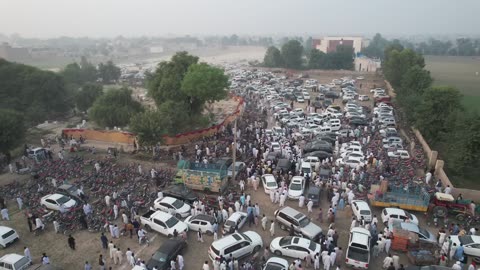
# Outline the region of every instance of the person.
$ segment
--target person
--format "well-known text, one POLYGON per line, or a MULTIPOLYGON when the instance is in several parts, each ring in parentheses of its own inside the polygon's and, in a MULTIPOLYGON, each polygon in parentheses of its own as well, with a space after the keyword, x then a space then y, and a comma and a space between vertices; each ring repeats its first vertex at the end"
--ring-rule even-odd
POLYGON ((0 212, 2 216, 2 219, 5 220, 9 221, 10 220, 9 217, 8 209, 5 206, 0 212))
POLYGON ((107 249, 108 245, 108 238, 103 234, 105 233, 101 233, 101 235, 100 239, 102 243, 102 247, 103 249, 107 249))
POLYGON ((404 265, 402 264, 400 264, 400 267, 396 270, 405 270, 404 265))
POLYGON ((142 228, 140 229, 139 229, 137 233, 138 237, 139 244, 141 244, 144 239, 146 236, 146 231, 142 228))
POLYGON ((476 265, 475 261, 472 261, 467 270, 476 270, 477 268, 476 269, 476 265))
POLYGON ((30 232, 32 232, 32 228, 33 226, 32 221, 30 217, 27 217, 27 222, 29 229, 30 232))
POLYGON ((318 214, 318 216, 317 221, 318 219, 320 223, 323 223, 323 213, 322 208, 320 208, 318 214))
POLYGON ((393 259, 391 255, 389 253, 386 258, 385 256, 385 258, 383 262, 383 268, 387 269, 392 263, 393 266, 393 259))
POLYGON ((197 233, 197 241, 198 241, 203 243, 204 242, 203 238, 203 234, 200 228, 197 233))
POLYGON ((274 220, 271 220, 270 233, 272 238, 275 234, 275 224, 274 220))
POLYGON ((289 235, 291 236, 295 236, 295 231, 294 226, 292 223, 290 226, 289 235))
POLYGON ((38 217, 35 220, 36 226, 36 230, 43 230, 45 226, 42 220, 38 217))
POLYGON ((24 247, 24 256, 29 259, 32 260, 32 257, 30 251, 28 247, 24 247))
POLYGON ((391 262, 389 266, 388 265, 387 270, 396 270, 393 264, 393 262, 391 262))
POLYGON ((92 268, 91 264, 87 261, 86 261, 84 266, 84 270, 91 270, 92 268))
POLYGON ((68 239, 68 243, 69 247, 73 250, 75 250, 75 239, 71 236, 73 235, 69 235, 68 239))
POLYGON ((120 249, 121 248, 117 248, 117 250, 116 250, 114 255, 115 263, 116 265, 117 263, 117 261, 120 265, 122 264, 123 254, 120 249))
POLYGON ((177 255, 178 270, 183 270, 184 268, 184 259, 182 255, 180 254, 177 255))
POLYGON ((267 216, 266 218, 265 214, 263 214, 263 217, 261 221, 263 231, 267 230, 266 229, 266 226, 268 221, 267 216))
POLYGON ((19 209, 20 210, 22 210, 23 202, 22 198, 19 196, 16 198, 19 209))
POLYGON ((176 270, 176 262, 173 258, 170 262, 170 270, 176 270))
POLYGON ((299 208, 303 208, 305 200, 305 197, 302 193, 299 198, 299 208))
POLYGON ((444 193, 447 194, 451 194, 452 193, 452 189, 449 184, 448 186, 447 184, 447 188, 446 186, 444 193))
POLYGON ((45 265, 50 264, 50 262, 49 257, 45 254, 47 253, 43 253, 42 258, 42 264, 45 265))
POLYGON ((390 237, 387 237, 385 241, 385 251, 388 255, 391 246, 391 242, 392 244, 390 237))
POLYGON ((202 270, 210 270, 209 266, 208 261, 205 261, 202 267, 202 270))
POLYGON ((451 269, 454 270, 462 270, 461 262, 459 261, 457 261, 452 267, 451 269))
POLYGON ((104 259, 102 254, 99 255, 99 261, 98 259, 99 265, 101 270, 105 270, 106 269, 105 264, 106 263, 104 259))
POLYGON ((313 202, 310 198, 307 204, 308 214, 311 215, 309 214, 313 213, 313 202))

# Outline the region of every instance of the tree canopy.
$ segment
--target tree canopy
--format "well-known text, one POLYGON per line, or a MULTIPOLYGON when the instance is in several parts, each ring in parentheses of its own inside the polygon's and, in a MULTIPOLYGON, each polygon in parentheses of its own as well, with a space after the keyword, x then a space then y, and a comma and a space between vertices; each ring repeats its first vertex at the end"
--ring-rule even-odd
POLYGON ((282 45, 281 50, 282 57, 286 68, 289 68, 298 69, 302 67, 302 63, 303 47, 301 43, 297 40, 289 40, 289 41, 282 45))
POLYGON ((22 144, 25 134, 25 127, 22 114, 13 110, 5 109, 0 109, 0 152, 6 154, 8 153, 16 147, 22 144))
POLYGON ((126 126, 129 122, 133 115, 142 111, 143 109, 141 104, 137 101, 133 100, 132 96, 132 91, 126 87, 119 89, 110 89, 96 100, 89 111, 89 117, 100 126, 105 127, 115 127, 113 126, 121 127, 126 126))
POLYGON ((282 56, 280 50, 274 46, 270 46, 267 50, 265 55, 264 58, 264 65, 267 67, 281 67, 284 65, 282 56))
POLYGON ((114 65, 112 61, 108 61, 106 64, 100 63, 98 67, 98 72, 99 78, 101 78, 104 84, 105 83, 111 83, 118 80, 120 78, 121 72, 120 68, 114 65))
POLYGON ((103 88, 100 84, 87 83, 76 93, 75 98, 75 103, 78 109, 82 111, 87 111, 93 104, 96 99, 103 94, 103 88))
POLYGON ((389 41, 381 36, 378 32, 370 42, 368 46, 362 49, 362 53, 369 57, 374 58, 383 58, 385 49, 389 43, 389 41))

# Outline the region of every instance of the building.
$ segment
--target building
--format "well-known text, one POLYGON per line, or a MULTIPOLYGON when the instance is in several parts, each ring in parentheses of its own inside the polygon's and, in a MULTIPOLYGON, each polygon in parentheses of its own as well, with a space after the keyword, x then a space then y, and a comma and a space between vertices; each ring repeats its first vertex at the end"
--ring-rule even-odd
POLYGON ((375 59, 369 58, 365 56, 359 56, 354 59, 354 63, 355 71, 368 72, 376 72, 381 66, 381 62, 379 59, 375 59))
POLYGON ((364 45, 363 37, 350 37, 346 36, 344 37, 325 37, 318 39, 313 39, 313 47, 325 53, 335 52, 338 45, 342 45, 352 47, 354 50, 355 55, 360 52, 364 45))
POLYGON ((12 61, 20 61, 28 59, 31 57, 27 48, 15 48, 11 47, 8 43, 3 43, 1 44, 0 45, 0 58, 4 58, 5 60, 12 61))

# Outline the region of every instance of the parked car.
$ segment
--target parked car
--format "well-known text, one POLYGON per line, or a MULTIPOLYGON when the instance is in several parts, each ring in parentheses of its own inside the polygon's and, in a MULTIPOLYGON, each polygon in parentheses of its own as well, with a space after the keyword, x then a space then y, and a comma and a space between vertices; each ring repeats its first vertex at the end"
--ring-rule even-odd
POLYGON ((140 217, 140 221, 147 231, 152 231, 152 230, 169 237, 169 238, 173 236, 175 229, 179 233, 188 231, 188 226, 184 223, 180 221, 175 217, 170 214, 160 211, 151 210, 146 213, 140 217))
POLYGON ((265 174, 261 176, 262 186, 263 184, 264 191, 266 194, 270 194, 270 192, 273 192, 278 189, 278 184, 275 178, 272 174, 265 174))
POLYGON ((304 97, 302 96, 297 96, 296 99, 297 102, 300 103, 304 103, 305 101, 304 97))
POLYGON ((459 248, 460 244, 462 244, 464 248, 464 253, 469 256, 478 258, 479 256, 480 258, 480 236, 472 235, 467 235, 461 236, 455 235, 451 235, 450 237, 452 241, 452 245, 454 242, 459 248))
POLYGON ((208 251, 209 258, 213 261, 216 259, 221 257, 228 258, 232 254, 233 258, 240 259, 255 253, 260 250, 263 246, 263 242, 261 236, 257 233, 252 231, 248 231, 244 233, 234 233, 217 240, 212 243, 208 251))
POLYGON ((367 202, 360 200, 353 200, 351 204, 353 215, 358 219, 356 220, 361 220, 363 216, 363 219, 367 222, 371 222, 372 220, 372 213, 370 208, 367 202))
POLYGON ((154 208, 170 214, 174 215, 178 218, 182 218, 186 217, 190 215, 191 207, 191 206, 187 204, 182 201, 172 197, 166 197, 160 198, 155 200, 154 203, 154 208))
POLYGON ((304 193, 305 185, 305 178, 301 176, 293 176, 293 177, 290 182, 288 194, 288 198, 293 199, 297 199, 304 193))
POLYGON ((159 270, 165 270, 170 269, 170 260, 176 260, 178 254, 180 254, 187 244, 184 240, 174 239, 167 239, 156 251, 152 256, 152 257, 147 263, 147 269, 153 269, 154 267, 159 270))
POLYGON ((225 221, 224 226, 223 235, 235 232, 236 229, 241 229, 245 223, 247 219, 247 213, 243 212, 235 212, 225 221))
POLYGON ((389 151, 387 154, 389 158, 393 158, 408 159, 410 158, 410 156, 407 150, 402 150, 398 149, 400 150, 389 151))
POLYGON ((386 226, 388 223, 389 218, 392 218, 393 220, 405 222, 407 219, 411 221, 410 222, 418 225, 420 223, 419 222, 416 216, 402 209, 398 208, 384 208, 381 215, 382 221, 386 226))
POLYGON ((382 129, 379 131, 380 135, 384 138, 389 137, 398 137, 398 133, 396 129, 397 128, 384 128, 386 129, 382 129))
POLYGON ((31 264, 32 266, 32 260, 22 255, 12 253, 10 254, 6 254, 0 258, 0 269, 3 270, 24 270, 28 269, 31 264))
POLYGON ((284 207, 273 212, 278 223, 283 230, 288 229, 293 224, 295 231, 301 234, 305 237, 314 241, 318 240, 323 230, 317 225, 310 221, 310 219, 304 214, 290 207, 284 207))
POLYGON ((284 236, 286 237, 277 237, 272 240, 270 246, 270 251, 274 254, 278 256, 285 256, 293 258, 304 258, 312 254, 320 253, 320 245, 311 240, 306 238, 300 237, 284 236))
MULTIPOLYGON (((246 168, 246 164, 243 162, 237 162, 239 161, 235 162, 235 173, 237 176, 239 172, 246 168)), ((232 163, 228 169, 227 174, 227 175, 231 177, 233 174, 233 165, 232 163)))
POLYGON ((351 229, 350 234, 348 247, 346 253, 345 263, 350 266, 357 269, 368 269, 369 265, 370 255, 370 244, 371 234, 367 229, 359 227, 355 227, 351 229))
POLYGON ((263 270, 288 270, 289 265, 287 260, 286 260, 282 258, 274 257, 270 257, 272 258, 269 258, 262 269, 263 270))
POLYGON ((59 211, 61 206, 66 210, 68 210, 76 206, 77 202, 71 198, 62 194, 54 193, 56 194, 50 194, 45 196, 41 198, 40 204, 45 207, 49 209, 59 211))
POLYGON ((18 240, 19 240, 19 236, 15 230, 11 228, 4 226, 0 226, 0 246, 2 246, 4 248, 18 240))
POLYGON ((320 205, 320 193, 321 191, 319 187, 311 185, 308 190, 306 198, 308 200, 312 200, 313 204, 314 207, 320 205))
POLYGON ((57 192, 64 195, 74 198, 76 198, 80 200, 80 198, 79 196, 81 191, 80 190, 77 186, 69 184, 62 184, 57 188, 57 192))
POLYGON ((395 228, 397 228, 412 232, 418 235, 419 239, 419 241, 431 244, 435 244, 436 246, 437 242, 436 235, 422 227, 410 222, 409 223, 405 222, 394 221, 392 224, 389 224, 389 229, 391 232, 395 228))
POLYGON ((323 151, 315 151, 308 153, 309 156, 313 156, 317 157, 321 160, 323 161, 324 160, 331 157, 332 155, 332 153, 330 153, 323 151))
POLYGON ((201 214, 199 214, 194 216, 190 216, 185 219, 184 223, 188 226, 189 230, 195 231, 199 231, 200 230, 205 233, 212 235, 213 235, 214 228, 213 230, 213 224, 215 223, 215 219, 213 216, 201 214))
POLYGON ((174 185, 171 185, 167 187, 163 190, 163 195, 166 196, 172 197, 183 201, 191 205, 193 202, 198 201, 198 197, 197 194, 190 189, 186 187, 182 184, 178 184, 174 185))

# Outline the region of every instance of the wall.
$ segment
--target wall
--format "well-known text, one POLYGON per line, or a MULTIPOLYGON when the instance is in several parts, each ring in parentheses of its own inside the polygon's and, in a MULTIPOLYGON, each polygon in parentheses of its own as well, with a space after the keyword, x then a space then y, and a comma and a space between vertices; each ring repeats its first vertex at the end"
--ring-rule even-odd
POLYGON ((372 72, 372 73, 376 72, 379 67, 380 69, 381 63, 379 62, 367 57, 356 57, 354 60, 355 71, 368 72, 372 72))
POLYGON ((81 136, 87 140, 104 142, 113 143, 117 143, 131 145, 133 146, 133 142, 135 141, 135 136, 133 133, 121 131, 92 130, 90 129, 76 129, 70 128, 72 129, 63 129, 62 132, 69 137, 71 136, 78 140, 81 136))

